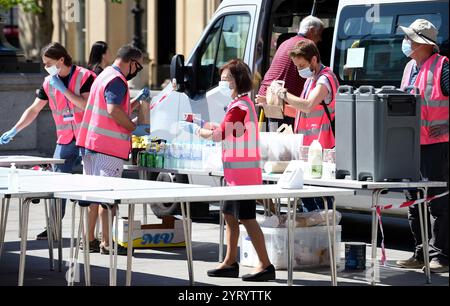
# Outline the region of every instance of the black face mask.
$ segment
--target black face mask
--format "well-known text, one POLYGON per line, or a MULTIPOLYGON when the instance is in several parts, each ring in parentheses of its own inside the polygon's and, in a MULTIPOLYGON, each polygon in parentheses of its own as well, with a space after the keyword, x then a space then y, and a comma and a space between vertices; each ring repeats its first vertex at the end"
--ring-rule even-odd
POLYGON ((127 81, 129 81, 136 77, 138 73, 137 71, 133 73, 129 73, 126 78, 127 81))
MULTIPOLYGON (((126 80, 129 81, 136 77, 138 73, 142 70, 142 66, 138 65, 141 67, 137 67, 137 63, 136 66, 136 71, 133 73, 131 73, 131 63, 130 65, 129 74, 127 75, 126 80)), ((137 62, 132 60, 132 62, 138 63, 137 62)))

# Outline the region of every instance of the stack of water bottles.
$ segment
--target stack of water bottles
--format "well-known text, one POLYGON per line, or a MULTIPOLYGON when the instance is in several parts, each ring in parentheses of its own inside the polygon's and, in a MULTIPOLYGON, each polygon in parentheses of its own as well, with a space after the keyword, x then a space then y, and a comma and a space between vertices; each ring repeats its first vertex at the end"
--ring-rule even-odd
POLYGON ((220 144, 213 143, 212 141, 201 140, 187 141, 176 141, 166 144, 164 155, 164 168, 169 169, 179 169, 202 170, 217 170, 217 161, 214 160, 214 156, 220 156, 220 144))

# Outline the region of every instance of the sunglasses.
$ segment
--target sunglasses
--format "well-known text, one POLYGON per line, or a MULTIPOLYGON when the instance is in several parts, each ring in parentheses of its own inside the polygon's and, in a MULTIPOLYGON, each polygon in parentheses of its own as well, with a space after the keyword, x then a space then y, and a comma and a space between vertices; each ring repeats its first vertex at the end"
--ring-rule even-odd
POLYGON ((135 63, 137 71, 138 72, 140 72, 143 68, 143 66, 137 61, 133 59, 131 61, 135 63))

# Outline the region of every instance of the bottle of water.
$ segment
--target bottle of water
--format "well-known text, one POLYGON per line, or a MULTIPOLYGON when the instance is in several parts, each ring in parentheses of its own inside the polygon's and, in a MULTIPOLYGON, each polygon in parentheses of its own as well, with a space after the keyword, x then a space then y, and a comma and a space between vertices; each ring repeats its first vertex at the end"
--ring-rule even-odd
POLYGON ((17 169, 15 163, 12 163, 10 169, 8 177, 8 189, 12 192, 18 192, 19 190, 19 174, 17 169))

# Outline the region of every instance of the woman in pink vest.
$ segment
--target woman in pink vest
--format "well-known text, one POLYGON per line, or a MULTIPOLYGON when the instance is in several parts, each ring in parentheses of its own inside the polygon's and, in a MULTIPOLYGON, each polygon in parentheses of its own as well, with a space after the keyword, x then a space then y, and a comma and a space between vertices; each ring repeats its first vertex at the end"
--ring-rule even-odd
MULTIPOLYGON (((250 185, 262 185, 262 174, 260 166, 259 134, 257 117, 253 103, 248 94, 253 88, 250 69, 242 60, 236 59, 225 64, 220 71, 222 81, 226 81, 231 92, 231 102, 228 106, 224 120, 221 125, 207 124, 202 128, 194 122, 179 122, 180 126, 187 132, 218 142, 222 142, 222 157, 225 180, 229 186, 250 185)), ((244 225, 251 238, 252 243, 259 257, 259 264, 254 273, 242 276, 243 281, 266 281, 275 279, 275 269, 268 257, 263 234, 256 220, 256 201, 226 201, 223 208, 227 237, 227 251, 225 259, 216 269, 208 271, 209 277, 239 277, 239 266, 236 260, 237 256, 239 233, 239 221, 244 225)))
MULTIPOLYGON (((418 19, 408 27, 399 27, 406 34, 402 46, 403 53, 412 60, 405 67, 402 82, 402 88, 413 86, 418 88, 422 97, 421 150, 421 175, 431 181, 449 181, 449 175, 449 92, 449 62, 447 57, 439 55, 439 48, 437 44, 438 32, 435 26, 430 22, 424 19, 418 19)), ((429 208, 431 225, 432 229, 429 244, 430 268, 431 272, 440 273, 448 272, 449 221, 448 196, 431 201, 429 208)), ((410 205, 408 217, 415 242, 414 255, 410 258, 396 262, 401 268, 420 268, 424 267, 423 244, 421 236, 418 207, 410 205)), ((428 193, 434 195, 445 192, 449 188, 431 188, 428 193)), ((416 199, 418 195, 414 192, 411 194, 407 193, 408 199, 416 199)))
MULTIPOLYGON (((74 168, 80 164, 81 159, 79 155, 79 151, 75 143, 86 105, 90 90, 95 78, 94 73, 80 66, 73 65, 71 57, 63 46, 58 43, 51 43, 43 48, 41 52, 43 62, 46 70, 49 74, 45 79, 42 86, 37 92, 37 96, 33 104, 25 111, 20 119, 12 129, 2 135, 0 139, 0 144, 6 144, 12 140, 19 132, 31 124, 35 120, 42 109, 49 104, 56 127, 57 144, 55 149, 54 158, 62 159, 66 160, 64 164, 54 166, 54 172, 72 173, 74 168)), ((37 239, 47 239, 47 232, 45 231, 37 236, 37 239)), ((65 201, 63 201, 63 216, 65 209, 65 201)))

